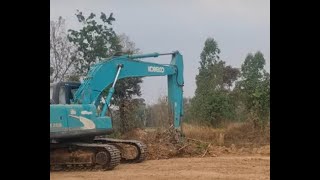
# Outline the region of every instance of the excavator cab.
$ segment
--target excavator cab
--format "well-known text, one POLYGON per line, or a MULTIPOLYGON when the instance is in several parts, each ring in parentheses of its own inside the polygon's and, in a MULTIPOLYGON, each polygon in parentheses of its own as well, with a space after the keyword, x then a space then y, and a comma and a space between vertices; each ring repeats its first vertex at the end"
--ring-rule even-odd
POLYGON ((77 90, 81 84, 82 83, 74 82, 61 82, 57 83, 50 83, 50 104, 71 104, 72 100, 73 102, 74 94, 77 90))

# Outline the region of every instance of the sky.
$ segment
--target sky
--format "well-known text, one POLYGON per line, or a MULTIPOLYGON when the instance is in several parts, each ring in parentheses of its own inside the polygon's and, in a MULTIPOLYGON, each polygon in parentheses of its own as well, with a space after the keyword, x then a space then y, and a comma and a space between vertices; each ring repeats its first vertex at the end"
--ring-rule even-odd
MULTIPOLYGON (((183 55, 184 63, 184 97, 193 97, 196 87, 195 78, 198 73, 200 54, 204 46, 204 42, 209 36, 216 40, 221 51, 220 58, 225 61, 227 65, 240 68, 247 54, 259 51, 263 53, 266 60, 266 70, 270 73, 270 0, 163 0, 74 0, 50 0, 50 20, 57 20, 60 15, 66 20, 66 29, 78 29, 80 26, 75 15, 77 9, 88 15, 92 12, 99 15, 102 11, 107 15, 111 13, 116 20, 113 24, 114 31, 119 34, 125 33, 142 53, 151 53, 155 52, 162 53, 172 52, 177 50, 183 55)), ((156 103, 159 97, 167 95, 167 78, 165 77, 149 77, 143 78, 143 82, 141 86, 142 96, 148 104, 156 103)), ((143 59, 145 61, 167 64, 170 63, 171 56, 162 56, 157 58, 143 59)))

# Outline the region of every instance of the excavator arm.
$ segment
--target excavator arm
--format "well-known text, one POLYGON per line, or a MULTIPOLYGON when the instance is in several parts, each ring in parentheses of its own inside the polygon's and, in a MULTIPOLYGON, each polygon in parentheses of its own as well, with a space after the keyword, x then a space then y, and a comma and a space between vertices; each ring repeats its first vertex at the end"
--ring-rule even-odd
POLYGON ((75 94, 75 99, 74 103, 79 104, 96 104, 100 101, 103 90, 112 85, 110 88, 102 111, 100 117, 105 116, 107 108, 110 104, 110 101, 114 91, 114 87, 117 80, 130 77, 139 77, 162 76, 167 76, 168 90, 168 100, 174 120, 174 127, 179 129, 181 117, 183 114, 183 87, 184 83, 183 74, 183 56, 177 51, 172 53, 162 54, 157 53, 138 55, 127 55, 105 60, 93 66, 88 73, 83 82, 75 94), (160 64, 142 61, 140 59, 144 58, 157 57, 163 55, 171 55, 172 57, 170 64, 160 64))

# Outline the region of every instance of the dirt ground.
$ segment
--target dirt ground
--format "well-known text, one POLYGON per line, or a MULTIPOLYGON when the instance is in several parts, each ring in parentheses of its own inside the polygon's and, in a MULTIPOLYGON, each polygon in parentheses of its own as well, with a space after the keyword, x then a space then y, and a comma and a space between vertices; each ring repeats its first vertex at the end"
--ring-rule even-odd
POLYGON ((142 180, 157 179, 161 180, 170 179, 220 179, 270 179, 270 156, 251 155, 253 156, 223 156, 215 157, 193 158, 178 158, 155 160, 148 160, 142 163, 134 164, 121 164, 111 171, 85 172, 50 172, 50 180, 94 180, 117 179, 137 179, 142 180))
POLYGON ((270 179, 270 152, 269 135, 265 135, 255 131, 246 125, 236 126, 223 130, 219 130, 211 128, 192 126, 185 127, 186 137, 183 141, 177 141, 177 133, 170 128, 166 130, 143 129, 136 129, 126 134, 120 138, 127 139, 135 139, 143 142, 148 146, 147 160, 141 163, 135 164, 121 164, 111 171, 81 172, 50 172, 50 180, 82 180, 129 179, 149 180, 150 179, 164 180, 169 179, 226 179, 270 179))

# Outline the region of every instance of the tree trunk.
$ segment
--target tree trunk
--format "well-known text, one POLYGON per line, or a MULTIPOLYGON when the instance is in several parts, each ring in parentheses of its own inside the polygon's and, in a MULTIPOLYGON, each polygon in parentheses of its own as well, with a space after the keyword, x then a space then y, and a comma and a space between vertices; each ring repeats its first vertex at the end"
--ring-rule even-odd
POLYGON ((126 131, 126 127, 125 112, 125 104, 123 99, 122 101, 121 99, 119 108, 120 116, 120 127, 119 127, 121 134, 125 133, 126 131))

